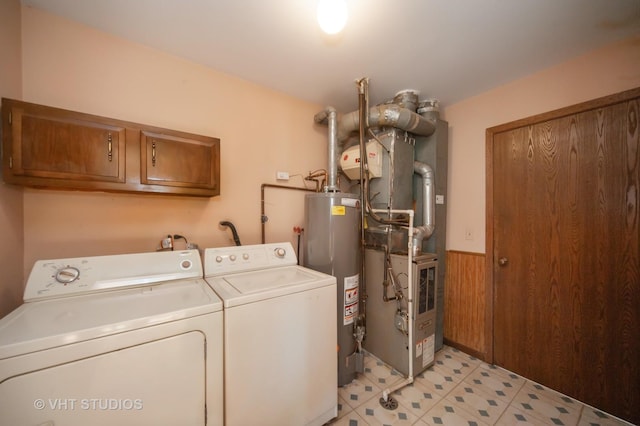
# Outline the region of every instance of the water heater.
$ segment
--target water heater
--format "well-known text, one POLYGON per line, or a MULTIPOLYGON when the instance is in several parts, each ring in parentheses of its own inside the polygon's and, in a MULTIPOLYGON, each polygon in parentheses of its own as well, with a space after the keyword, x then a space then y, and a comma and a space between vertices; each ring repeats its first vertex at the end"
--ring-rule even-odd
POLYGON ((355 379, 356 371, 356 341, 354 337, 354 329, 359 311, 361 256, 359 226, 360 208, 358 195, 335 192, 308 194, 305 199, 305 214, 303 238, 303 266, 335 276, 337 280, 337 302, 336 313, 338 321, 338 386, 344 386, 355 379))

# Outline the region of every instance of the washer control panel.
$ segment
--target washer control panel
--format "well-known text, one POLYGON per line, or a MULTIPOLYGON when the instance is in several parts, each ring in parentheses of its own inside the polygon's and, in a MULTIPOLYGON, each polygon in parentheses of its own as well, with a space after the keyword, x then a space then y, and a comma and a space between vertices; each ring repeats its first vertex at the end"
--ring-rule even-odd
POLYGON ((52 297, 62 297, 82 293, 102 291, 116 288, 146 285, 160 282, 197 277, 202 279, 203 271, 200 255, 197 250, 157 252, 60 259, 54 260, 40 260, 35 263, 27 282, 24 295, 24 301, 52 297))
POLYGON ((275 243, 253 245, 223 247, 217 248, 209 248, 205 250, 204 261, 205 276, 208 277, 231 273, 248 271, 273 267, 295 265, 297 264, 297 257, 291 243, 287 242, 275 243))

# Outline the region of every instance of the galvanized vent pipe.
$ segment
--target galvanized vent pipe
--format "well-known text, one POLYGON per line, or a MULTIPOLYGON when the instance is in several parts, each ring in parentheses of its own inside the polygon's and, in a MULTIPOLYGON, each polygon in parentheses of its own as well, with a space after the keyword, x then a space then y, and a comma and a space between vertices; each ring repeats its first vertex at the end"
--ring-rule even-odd
POLYGON ((321 124, 327 122, 328 126, 328 171, 327 184, 323 190, 326 192, 339 192, 339 189, 337 185, 338 165, 337 161, 338 159, 337 151, 338 146, 337 127, 337 113, 334 107, 328 106, 326 109, 318 113, 314 117, 314 122, 321 124))
POLYGON ((423 216, 423 225, 414 228, 414 233, 412 239, 412 247, 414 252, 414 256, 420 254, 423 240, 429 238, 433 233, 435 229, 435 189, 434 191, 435 179, 433 169, 428 165, 422 162, 414 161, 414 172, 422 177, 423 216))
MULTIPOLYGON (((435 132, 436 126, 436 122, 434 119, 426 118, 408 109, 395 104, 385 104, 375 106, 370 108, 368 114, 368 127, 394 127, 419 136, 430 136, 435 132)), ((347 139, 351 133, 359 129, 359 111, 353 111, 342 116, 338 122, 337 137, 339 141, 343 141, 347 139)))

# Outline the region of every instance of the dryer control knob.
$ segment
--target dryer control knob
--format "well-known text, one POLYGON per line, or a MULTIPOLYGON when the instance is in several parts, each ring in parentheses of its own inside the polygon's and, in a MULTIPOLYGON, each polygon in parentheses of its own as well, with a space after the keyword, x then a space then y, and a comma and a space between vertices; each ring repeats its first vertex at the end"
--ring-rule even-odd
POLYGON ((231 261, 235 261, 236 259, 236 255, 233 255, 233 254, 229 256, 229 258, 231 261))
POLYGON ((216 256, 215 260, 217 263, 221 263, 223 259, 221 256, 216 256))
POLYGON ((57 282, 64 284, 68 284, 74 281, 79 278, 80 272, 77 268, 69 266, 59 269, 56 273, 55 278, 57 282))
POLYGON ((242 257, 243 257, 243 260, 247 260, 249 259, 249 255, 250 254, 244 253, 242 257))
POLYGON ((283 248, 277 248, 274 250, 276 257, 280 258, 284 258, 284 257, 286 254, 286 250, 283 248))

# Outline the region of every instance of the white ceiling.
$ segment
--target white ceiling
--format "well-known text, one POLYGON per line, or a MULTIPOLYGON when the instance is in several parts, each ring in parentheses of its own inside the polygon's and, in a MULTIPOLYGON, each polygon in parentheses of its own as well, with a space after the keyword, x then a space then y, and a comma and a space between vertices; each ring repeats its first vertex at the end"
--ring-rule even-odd
POLYGON ((420 91, 420 99, 436 98, 445 106, 545 68, 617 40, 640 34, 640 0, 347 0, 349 15, 346 29, 338 36, 329 37, 322 34, 315 21, 316 0, 22 0, 24 5, 37 7, 127 39, 147 45, 311 102, 334 106, 344 113, 357 109, 356 79, 369 76, 371 104, 391 99, 399 90, 413 89, 420 91))

